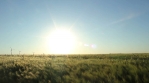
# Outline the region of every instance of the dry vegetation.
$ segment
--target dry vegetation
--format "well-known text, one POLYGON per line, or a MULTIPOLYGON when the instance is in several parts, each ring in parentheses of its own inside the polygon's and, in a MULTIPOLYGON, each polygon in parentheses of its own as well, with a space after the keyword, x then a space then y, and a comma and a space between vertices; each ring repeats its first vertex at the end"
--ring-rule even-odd
POLYGON ((0 83, 149 83, 149 54, 106 54, 92 55, 88 54, 90 55, 68 55, 70 56, 64 55, 56 55, 58 56, 52 55, 40 55, 36 56, 30 55, 12 55, 14 56, 8 55, 1 55, 0 58, 0 83))

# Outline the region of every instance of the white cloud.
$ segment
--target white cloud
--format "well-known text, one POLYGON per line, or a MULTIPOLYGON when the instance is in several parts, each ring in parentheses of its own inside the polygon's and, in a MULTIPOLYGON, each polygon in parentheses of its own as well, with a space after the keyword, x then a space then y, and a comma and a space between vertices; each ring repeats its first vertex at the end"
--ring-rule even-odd
POLYGON ((118 20, 114 21, 113 22, 108 25, 111 25, 116 24, 122 22, 132 19, 140 15, 140 13, 130 13, 130 14, 118 20))

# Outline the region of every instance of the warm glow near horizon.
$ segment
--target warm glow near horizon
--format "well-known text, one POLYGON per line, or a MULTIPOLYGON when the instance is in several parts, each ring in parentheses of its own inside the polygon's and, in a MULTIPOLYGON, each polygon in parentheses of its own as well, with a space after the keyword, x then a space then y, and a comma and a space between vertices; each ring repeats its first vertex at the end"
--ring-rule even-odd
POLYGON ((75 46, 76 40, 74 35, 71 31, 63 29, 57 29, 53 31, 52 31, 49 36, 48 39, 48 44, 49 50, 51 53, 58 54, 65 54, 72 53, 73 50, 75 46))

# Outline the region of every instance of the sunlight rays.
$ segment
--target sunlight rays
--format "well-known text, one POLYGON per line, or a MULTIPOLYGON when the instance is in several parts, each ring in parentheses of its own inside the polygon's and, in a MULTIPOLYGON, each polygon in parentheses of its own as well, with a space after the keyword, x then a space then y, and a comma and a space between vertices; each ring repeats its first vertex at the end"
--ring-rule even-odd
POLYGON ((62 29, 56 29, 55 31, 51 32, 50 37, 49 35, 48 43, 50 52, 57 54, 61 54, 62 53, 63 54, 70 53, 73 49, 75 46, 75 42, 76 44, 75 36, 72 34, 73 33, 68 30, 62 29))

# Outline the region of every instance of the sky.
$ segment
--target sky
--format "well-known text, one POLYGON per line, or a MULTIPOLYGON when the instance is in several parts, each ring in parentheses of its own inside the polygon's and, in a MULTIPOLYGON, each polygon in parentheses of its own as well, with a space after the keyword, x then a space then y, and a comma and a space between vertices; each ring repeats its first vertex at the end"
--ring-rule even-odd
MULTIPOLYGON (((0 54, 10 54, 12 48, 13 54, 18 54, 20 50, 22 54, 32 54, 33 52, 36 54, 44 54, 42 53, 48 54, 52 53, 49 48, 49 43, 48 39, 53 30, 57 29, 69 29, 75 36, 75 47, 71 50, 70 54, 86 54, 119 53, 149 53, 149 0, 0 0, 0 54)), ((65 49, 65 46, 62 47, 65 49)))

